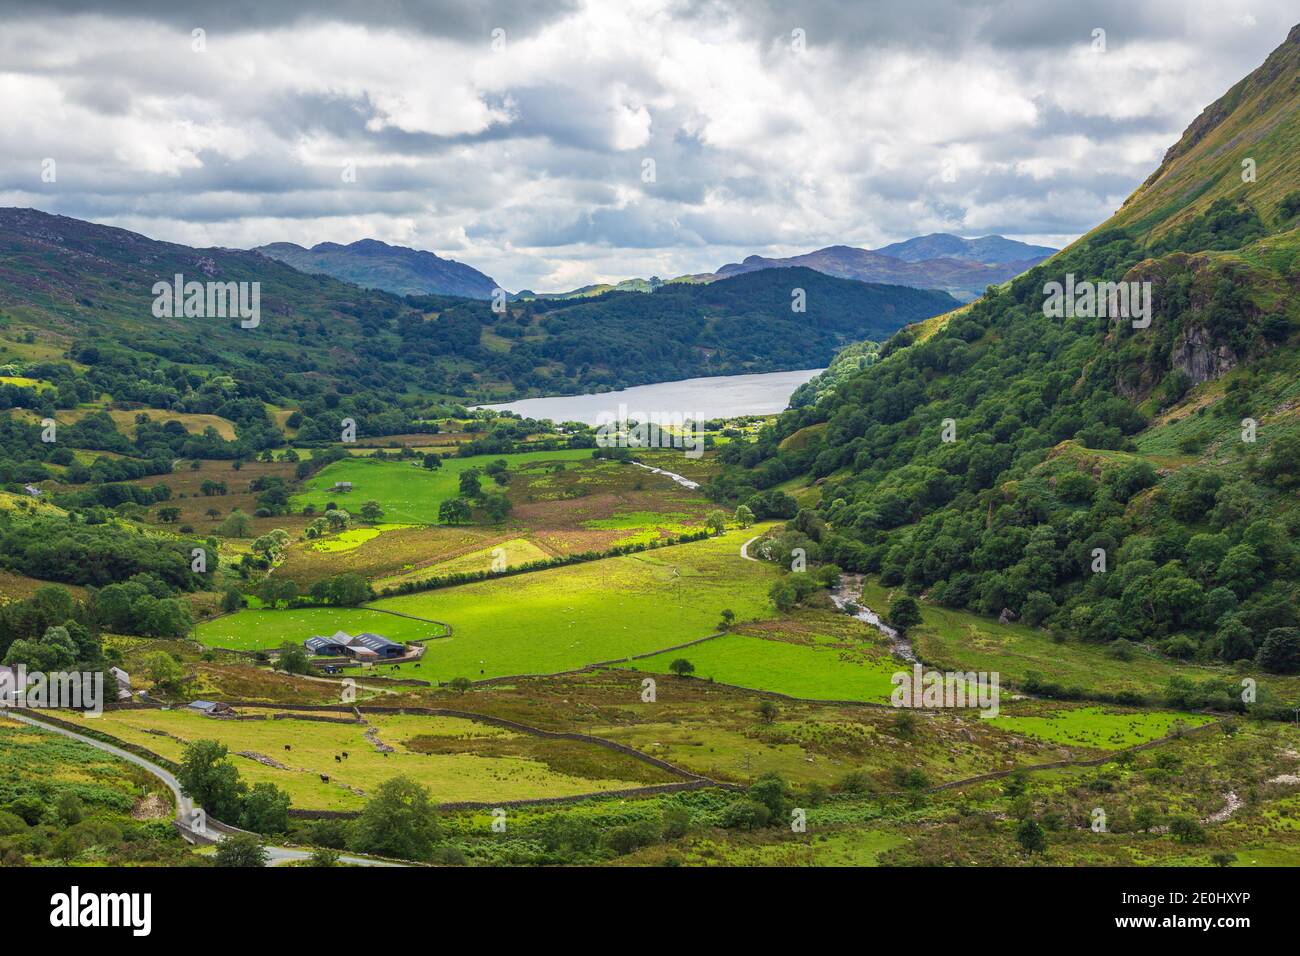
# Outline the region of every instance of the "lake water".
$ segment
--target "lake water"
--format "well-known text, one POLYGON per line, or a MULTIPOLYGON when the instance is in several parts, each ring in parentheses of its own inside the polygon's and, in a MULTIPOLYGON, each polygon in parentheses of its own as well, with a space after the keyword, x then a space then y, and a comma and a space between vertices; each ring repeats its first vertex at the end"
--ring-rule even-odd
POLYGON ((630 418, 643 421, 650 415, 680 413, 683 417, 705 419, 778 413, 785 410, 792 392, 824 369, 810 369, 793 371, 698 378, 640 386, 602 393, 529 399, 482 407, 507 410, 529 418, 582 422, 591 425, 598 424, 602 414, 608 419, 619 414, 619 405, 625 405, 630 418))

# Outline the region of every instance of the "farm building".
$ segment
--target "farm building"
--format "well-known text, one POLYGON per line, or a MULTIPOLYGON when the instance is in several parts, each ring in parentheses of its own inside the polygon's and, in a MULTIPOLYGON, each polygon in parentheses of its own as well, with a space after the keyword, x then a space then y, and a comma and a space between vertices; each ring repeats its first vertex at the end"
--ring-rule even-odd
POLYGON ((353 483, 349 481, 337 481, 330 491, 347 493, 353 491, 353 483))
POLYGON ((24 490, 30 497, 40 497, 42 493, 41 489, 32 485, 25 485, 24 490))
POLYGON ((119 667, 111 667, 109 672, 116 682, 118 700, 130 700, 132 697, 132 689, 130 675, 119 667))
POLYGON ((201 700, 196 700, 187 705, 187 709, 193 710, 208 716, 217 716, 233 713, 232 708, 227 704, 201 700))
POLYGON ((365 661, 399 657, 405 654, 405 646, 374 633, 364 632, 354 636, 340 630, 330 637, 319 636, 313 637, 304 642, 304 647, 311 653, 322 656, 346 656, 365 661))

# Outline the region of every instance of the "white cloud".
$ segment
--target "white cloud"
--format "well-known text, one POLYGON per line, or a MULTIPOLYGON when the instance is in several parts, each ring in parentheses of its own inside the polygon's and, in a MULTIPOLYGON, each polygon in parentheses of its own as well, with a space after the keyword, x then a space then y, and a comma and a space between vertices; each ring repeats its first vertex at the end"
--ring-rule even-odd
POLYGON ((352 6, 323 16, 266 6, 254 28, 208 17, 208 52, 191 51, 188 16, 47 15, 47 7, 77 7, 75 0, 20 6, 0 20, 0 197, 177 241, 245 247, 278 240, 347 242, 366 236, 428 249, 472 263, 510 288, 552 289, 637 275, 701 272, 752 253, 780 256, 834 243, 877 245, 929 231, 988 232, 1062 243, 1103 219, 1150 171, 1189 121, 1283 40, 1291 11, 1279 0, 1157 0, 1140 12, 1121 0, 1087 0, 1058 18, 1018 1, 991 8, 884 0, 869 7, 808 1, 796 10, 758 0, 641 0, 523 8, 503 1, 472 15, 365 13, 352 6), (1107 53, 1089 50, 1091 24, 1107 28, 1107 53), (40 161, 58 159, 59 181, 41 184, 40 161), (505 49, 492 50, 490 27, 506 29, 505 49), (640 180, 645 157, 656 162, 656 182, 640 180), (806 29, 807 49, 792 48, 793 28, 806 29), (355 162, 357 182, 342 182, 340 169, 355 162))

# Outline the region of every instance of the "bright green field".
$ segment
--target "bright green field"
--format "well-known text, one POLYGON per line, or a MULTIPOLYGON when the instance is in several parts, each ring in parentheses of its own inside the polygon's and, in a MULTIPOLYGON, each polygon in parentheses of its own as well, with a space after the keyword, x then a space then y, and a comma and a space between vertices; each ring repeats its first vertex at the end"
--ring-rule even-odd
MULTIPOLYGON (((331 500, 350 511, 359 511, 361 504, 368 500, 376 500, 385 511, 385 520, 423 524, 438 524, 438 508, 442 502, 458 496, 460 474, 471 467, 482 468, 491 461, 505 459, 510 469, 533 462, 591 459, 591 450, 573 449, 550 452, 532 452, 444 459, 441 469, 429 471, 412 462, 380 461, 364 457, 351 458, 332 463, 306 482, 306 492, 293 496, 291 503, 295 511, 310 503, 320 510, 331 500), (346 493, 334 493, 329 490, 339 481, 353 482, 353 491, 346 493)), ((491 479, 483 478, 484 488, 492 485, 491 479)))
POLYGON ((331 635, 340 629, 352 634, 369 631, 403 643, 440 634, 444 630, 436 624, 358 608, 307 608, 288 610, 244 610, 199 624, 195 630, 195 638, 207 646, 244 650, 274 649, 286 642, 299 643, 315 635, 331 635))
POLYGON ((814 643, 796 643, 738 634, 729 634, 705 643, 620 665, 646 672, 667 674, 672 660, 685 658, 695 665, 695 678, 711 678, 718 682, 814 700, 888 701, 892 690, 891 676, 905 666, 888 657, 872 658, 863 653, 834 646, 838 642, 826 637, 814 638, 814 643))
POLYGON ((384 532, 410 527, 409 525, 384 523, 375 525, 351 528, 332 536, 316 540, 310 544, 310 549, 323 553, 346 553, 377 537, 384 532))
POLYGON ((427 643, 419 677, 442 681, 461 676, 473 679, 564 671, 668 647, 716 632, 722 608, 732 608, 739 622, 772 616, 766 593, 777 572, 771 566, 741 559, 739 547, 754 531, 732 532, 712 539, 625 556, 377 601, 373 606, 448 622, 454 627, 454 636, 427 643))
POLYGON ((987 722, 996 728, 1060 744, 1092 747, 1106 750, 1121 749, 1168 736, 1172 733, 1175 724, 1181 723, 1189 729, 1214 721, 1210 716, 1164 711, 1130 711, 1100 706, 1063 707, 1041 716, 1015 716, 1003 713, 987 722))

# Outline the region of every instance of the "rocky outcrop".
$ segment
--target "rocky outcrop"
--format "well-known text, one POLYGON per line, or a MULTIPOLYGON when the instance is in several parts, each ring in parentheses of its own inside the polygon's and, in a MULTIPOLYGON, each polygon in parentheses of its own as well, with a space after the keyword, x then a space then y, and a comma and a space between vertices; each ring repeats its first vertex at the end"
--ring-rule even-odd
POLYGON ((1212 345, 1208 331, 1199 325, 1183 330, 1171 354, 1172 367, 1185 373, 1194 385, 1216 379, 1230 371, 1238 364, 1239 358, 1225 345, 1212 345))

